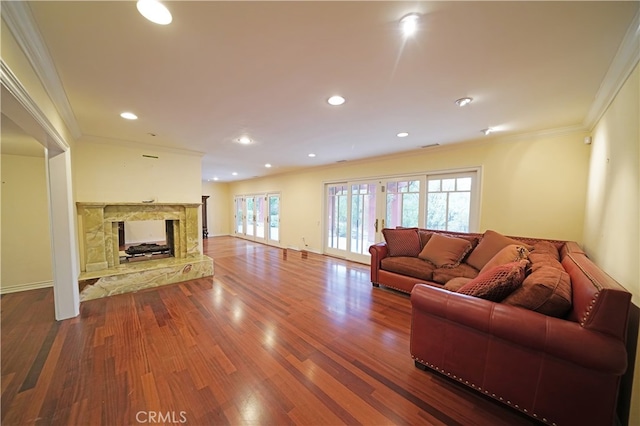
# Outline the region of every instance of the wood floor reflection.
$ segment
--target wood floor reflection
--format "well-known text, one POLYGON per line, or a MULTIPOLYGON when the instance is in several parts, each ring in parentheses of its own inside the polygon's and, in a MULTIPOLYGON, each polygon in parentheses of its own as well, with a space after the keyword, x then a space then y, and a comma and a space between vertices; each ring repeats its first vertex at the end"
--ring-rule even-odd
POLYGON ((271 247, 231 237, 217 237, 204 240, 205 253, 214 258, 216 276, 82 303, 80 317, 55 323, 51 288, 4 295, 1 300, 2 425, 42 424, 73 425, 178 424, 203 425, 341 425, 433 424, 438 425, 516 425, 533 424, 529 419, 440 376, 415 369, 409 353, 410 305, 408 296, 370 285, 368 266, 310 253, 304 259, 299 252, 271 247))

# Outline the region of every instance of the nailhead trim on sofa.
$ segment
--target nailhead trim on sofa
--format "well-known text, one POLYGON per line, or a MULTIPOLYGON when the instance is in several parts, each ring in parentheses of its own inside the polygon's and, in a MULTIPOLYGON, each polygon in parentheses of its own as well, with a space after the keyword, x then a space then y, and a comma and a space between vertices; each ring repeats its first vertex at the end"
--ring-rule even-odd
POLYGON ((540 418, 537 413, 529 414, 529 409, 520 407, 518 404, 512 404, 510 400, 504 400, 504 398, 478 386, 460 377, 453 375, 449 372, 439 367, 424 360, 411 356, 414 360, 438 372, 454 379, 495 399, 507 404, 512 407, 528 415, 531 415, 535 418, 545 423, 553 426, 557 426, 556 422, 551 422, 545 417, 540 418))

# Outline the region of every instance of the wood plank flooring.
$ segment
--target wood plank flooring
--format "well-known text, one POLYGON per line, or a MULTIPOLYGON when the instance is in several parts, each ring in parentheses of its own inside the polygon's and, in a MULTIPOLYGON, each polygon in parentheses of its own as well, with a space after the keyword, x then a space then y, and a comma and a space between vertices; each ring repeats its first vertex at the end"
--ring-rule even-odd
POLYGON ((368 266, 314 254, 303 258, 299 252, 287 251, 227 236, 205 239, 205 253, 214 258, 216 276, 82 303, 80 317, 60 322, 54 321, 52 289, 44 289, 4 295, 1 300, 1 425, 47 424, 78 425, 187 424, 192 425, 523 425, 534 423, 521 415, 436 374, 416 369, 409 354, 410 306, 409 296, 370 285, 368 266))

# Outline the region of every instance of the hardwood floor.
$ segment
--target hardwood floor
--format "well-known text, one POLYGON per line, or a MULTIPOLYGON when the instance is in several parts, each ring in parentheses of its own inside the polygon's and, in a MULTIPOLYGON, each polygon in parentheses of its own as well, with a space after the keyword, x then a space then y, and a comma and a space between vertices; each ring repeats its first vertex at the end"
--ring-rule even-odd
POLYGON ((179 424, 204 425, 341 425, 431 424, 436 425, 522 425, 534 423, 521 415, 434 373, 417 370, 409 354, 410 304, 408 295, 370 286, 368 266, 311 253, 304 260, 299 252, 283 250, 230 237, 218 237, 205 240, 205 253, 214 258, 216 276, 82 303, 80 317, 60 322, 54 321, 52 289, 44 289, 4 295, 1 300, 1 390, 2 425, 42 424, 73 425, 179 424))

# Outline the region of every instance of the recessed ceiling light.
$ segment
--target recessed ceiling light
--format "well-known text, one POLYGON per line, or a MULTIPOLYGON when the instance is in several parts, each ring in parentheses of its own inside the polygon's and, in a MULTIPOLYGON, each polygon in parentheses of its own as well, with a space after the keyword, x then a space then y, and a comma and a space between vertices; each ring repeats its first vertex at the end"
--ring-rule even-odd
POLYGON ((308 157, 312 157, 310 158, 316 157, 316 154, 312 153, 308 154, 308 157))
POLYGON ((162 25, 166 25, 172 22, 172 16, 168 9, 164 5, 159 2, 155 0, 137 0, 137 8, 141 15, 142 15, 151 22, 162 25))
POLYGON ((473 101, 473 99, 469 97, 465 97, 458 99, 454 102, 460 107, 464 107, 463 106, 467 105, 473 101))
POLYGON ((481 132, 486 135, 488 135, 493 132, 494 132, 494 129, 490 127, 489 128, 483 129, 481 132))
POLYGON ((218 177, 214 177, 213 179, 214 181, 218 181, 220 179, 218 177))
POLYGON ((327 101, 330 105, 337 106, 341 105, 345 103, 345 98, 341 96, 337 95, 333 95, 335 96, 331 96, 327 101))
POLYGON ((265 166, 266 168, 270 168, 273 166, 269 163, 266 163, 265 166))
POLYGON ((420 15, 416 13, 411 13, 406 15, 400 20, 400 24, 404 35, 409 36, 413 34, 417 31, 419 19, 420 19, 420 15))
POLYGON ((120 114, 121 117, 130 120, 135 120, 139 118, 134 114, 130 112, 124 112, 120 114))
POLYGON ((243 136, 239 138, 238 137, 237 141, 242 144, 247 145, 252 143, 252 141, 249 137, 245 136, 243 136))
POLYGON ((234 176, 237 176, 239 174, 236 172, 232 172, 233 177, 234 176))
POLYGON ((410 134, 407 132, 401 132, 397 134, 397 137, 402 138, 406 137, 410 134))

